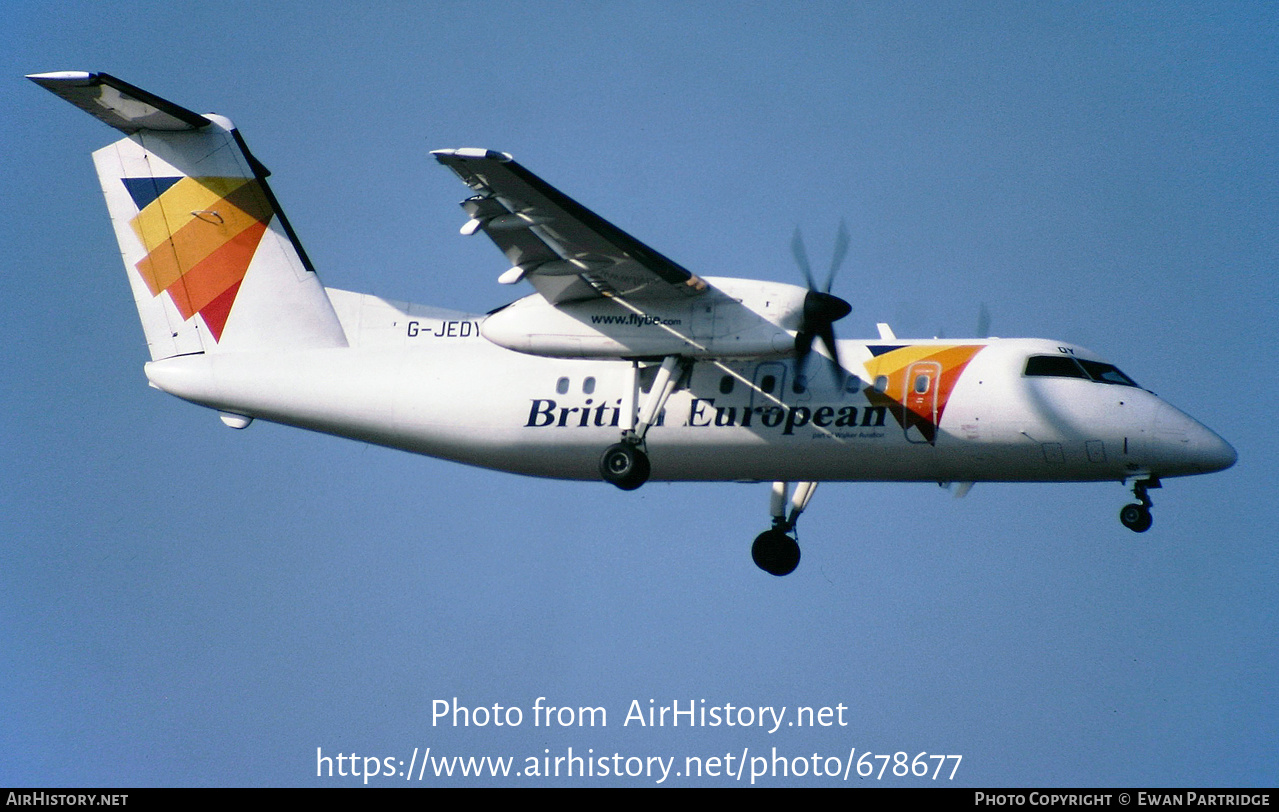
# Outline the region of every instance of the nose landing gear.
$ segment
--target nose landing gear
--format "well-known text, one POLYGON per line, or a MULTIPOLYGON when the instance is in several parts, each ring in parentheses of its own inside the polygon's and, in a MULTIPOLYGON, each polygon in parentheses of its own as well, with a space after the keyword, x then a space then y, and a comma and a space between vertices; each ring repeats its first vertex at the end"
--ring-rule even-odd
POLYGON ((1153 522, 1153 518, 1148 508, 1140 504, 1128 504, 1121 509, 1120 520, 1124 526, 1135 532, 1144 532, 1150 528, 1153 522))
POLYGON ((752 546, 752 557, 757 566, 774 576, 784 576, 794 571, 799 564, 801 553, 795 537, 791 535, 797 520, 811 499, 817 486, 817 482, 802 482, 797 485, 793 497, 790 501, 790 512, 787 516, 787 500, 790 482, 774 482, 770 506, 773 519, 773 527, 757 536, 752 546))
POLYGON ((783 576, 792 572, 797 568, 801 555, 797 540, 788 534, 788 529, 783 522, 760 534, 753 543, 751 553, 755 564, 766 572, 776 576, 783 576))
POLYGON ((1153 478, 1135 480, 1133 484, 1133 492, 1139 503, 1128 504, 1120 510, 1120 520, 1123 525, 1132 531, 1140 533, 1145 532, 1152 526, 1153 520, 1150 509, 1154 505, 1147 492, 1149 488, 1160 488, 1161 484, 1158 479, 1153 478))

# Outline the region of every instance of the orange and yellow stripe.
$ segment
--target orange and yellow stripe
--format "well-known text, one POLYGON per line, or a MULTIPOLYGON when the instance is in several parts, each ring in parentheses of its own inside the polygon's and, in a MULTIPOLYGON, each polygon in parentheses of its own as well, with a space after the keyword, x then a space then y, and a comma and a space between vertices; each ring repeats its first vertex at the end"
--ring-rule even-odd
POLYGON ((215 341, 219 341, 237 292, 274 212, 258 181, 250 178, 218 177, 183 177, 144 206, 130 224, 148 253, 135 266, 153 296, 166 291, 185 320, 199 312, 215 341))

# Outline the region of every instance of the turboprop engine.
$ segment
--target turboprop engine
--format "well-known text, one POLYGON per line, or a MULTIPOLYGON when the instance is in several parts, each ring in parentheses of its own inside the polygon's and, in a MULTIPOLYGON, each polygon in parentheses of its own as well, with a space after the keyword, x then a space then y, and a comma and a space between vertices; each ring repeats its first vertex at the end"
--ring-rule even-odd
POLYGON ((481 325, 481 335, 499 346, 529 354, 562 358, 629 358, 679 356, 687 358, 782 357, 796 354, 796 335, 807 333, 805 319, 812 315, 814 297, 830 298, 844 306, 824 309, 841 317, 848 312, 846 304, 832 296, 789 284, 727 278, 707 278, 708 290, 693 298, 644 303, 643 308, 634 306, 623 297, 600 298, 554 305, 535 293, 490 314, 481 325))

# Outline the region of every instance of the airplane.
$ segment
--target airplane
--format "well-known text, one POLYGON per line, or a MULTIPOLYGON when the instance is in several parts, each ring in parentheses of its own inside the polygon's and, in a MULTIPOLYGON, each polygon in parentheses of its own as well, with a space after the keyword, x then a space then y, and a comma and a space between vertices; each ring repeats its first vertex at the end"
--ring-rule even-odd
POLYGON ((1004 338, 900 339, 882 322, 874 339, 836 340, 833 326, 853 308, 829 291, 849 241, 842 223, 826 284, 816 284, 798 229, 791 246, 808 286, 694 274, 559 191, 502 152, 474 148, 442 149, 431 154, 468 186, 462 235, 486 234, 506 258, 500 285, 530 284, 534 292, 480 315, 325 288, 267 182, 268 173, 229 118, 194 112, 106 74, 66 70, 27 77, 125 135, 92 154, 150 351, 145 371, 151 387, 214 410, 230 428, 242 429, 261 419, 477 466, 531 476, 604 481, 630 491, 652 480, 771 482, 770 524, 751 545, 754 562, 771 575, 788 575, 800 562, 795 523, 823 481, 939 482, 962 495, 976 482, 1119 482, 1130 486, 1136 500, 1119 513, 1124 527, 1144 533, 1152 524, 1150 491, 1167 478, 1223 471, 1238 459, 1235 450, 1216 433, 1142 387, 1094 352, 1066 341, 1004 338))

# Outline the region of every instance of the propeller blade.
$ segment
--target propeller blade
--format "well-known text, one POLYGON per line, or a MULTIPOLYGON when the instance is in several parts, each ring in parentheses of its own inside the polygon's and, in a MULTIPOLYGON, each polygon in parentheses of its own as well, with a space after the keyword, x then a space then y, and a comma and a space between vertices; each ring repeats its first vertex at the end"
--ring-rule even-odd
POLYGON ((810 290, 815 289, 815 283, 812 275, 811 268, 799 227, 797 226, 794 232, 791 245, 792 253, 804 276, 810 290))
POLYGON ((989 311, 985 302, 981 302, 979 309, 976 338, 984 339, 989 337, 991 320, 989 311))
POLYGON ((847 228, 843 219, 841 218, 838 229, 830 268, 824 289, 826 293, 830 292, 837 272, 844 262, 848 252, 850 240, 847 228))
POLYGON ((814 341, 820 339, 823 343, 832 359, 837 380, 842 384, 843 380, 843 368, 838 359, 838 352, 832 324, 851 313, 851 305, 839 297, 811 289, 806 295, 799 329, 796 335, 796 375, 802 375, 814 341))
POLYGON ((831 324, 827 324, 820 334, 822 342, 830 356, 832 367, 832 371, 835 377, 837 383, 841 388, 845 380, 846 373, 838 355, 837 345, 834 334, 833 327, 831 324))
POLYGON ((817 337, 814 333, 801 330, 796 334, 795 349, 796 353, 795 368, 795 373, 798 379, 803 377, 808 358, 812 351, 812 346, 813 342, 817 337))
POLYGON ((795 373, 798 381, 802 378, 815 341, 821 340, 832 361, 834 374, 841 387, 845 379, 845 372, 839 360, 833 324, 849 314, 852 308, 848 302, 830 292, 835 277, 847 255, 850 241, 846 224, 841 220, 837 234, 831 263, 824 290, 817 288, 800 229, 796 228, 790 245, 796 262, 804 276, 808 288, 795 338, 795 373))

